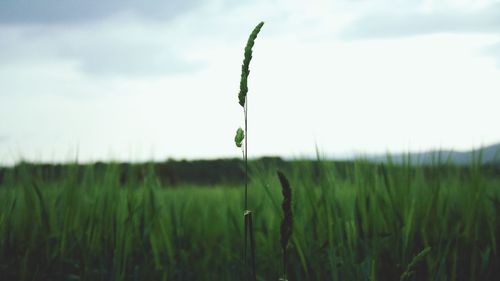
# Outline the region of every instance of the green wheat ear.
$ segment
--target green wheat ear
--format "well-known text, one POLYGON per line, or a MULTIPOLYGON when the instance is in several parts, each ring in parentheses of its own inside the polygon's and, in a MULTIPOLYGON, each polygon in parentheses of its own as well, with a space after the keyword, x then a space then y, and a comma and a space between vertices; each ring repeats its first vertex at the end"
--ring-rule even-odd
POLYGON ((246 45, 244 54, 244 58, 242 68, 240 84, 240 91, 238 95, 239 103, 243 108, 245 104, 246 97, 248 90, 247 82, 250 71, 249 70, 249 65, 252 58, 252 48, 259 32, 264 24, 264 22, 260 22, 254 29, 249 38, 246 45))
POLYGON ((237 130, 235 137, 235 143, 237 147, 241 147, 242 146, 242 142, 244 138, 244 132, 242 128, 240 126, 237 130))

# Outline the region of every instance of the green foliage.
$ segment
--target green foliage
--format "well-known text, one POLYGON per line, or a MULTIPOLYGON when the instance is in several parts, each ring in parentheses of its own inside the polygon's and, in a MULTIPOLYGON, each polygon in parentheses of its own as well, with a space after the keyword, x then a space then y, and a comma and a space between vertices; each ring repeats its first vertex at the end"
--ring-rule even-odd
POLYGON ((235 136, 235 143, 237 147, 241 147, 242 146, 242 142, 244 138, 244 132, 242 128, 240 128, 242 127, 238 128, 235 136))
POLYGON ((260 22, 254 29, 250 35, 245 48, 244 53, 244 58, 242 66, 240 85, 240 90, 238 95, 239 103, 243 108, 245 106, 246 96, 248 91, 248 87, 247 83, 250 72, 249 68, 250 62, 252 58, 252 48, 259 32, 264 24, 264 22, 260 22))

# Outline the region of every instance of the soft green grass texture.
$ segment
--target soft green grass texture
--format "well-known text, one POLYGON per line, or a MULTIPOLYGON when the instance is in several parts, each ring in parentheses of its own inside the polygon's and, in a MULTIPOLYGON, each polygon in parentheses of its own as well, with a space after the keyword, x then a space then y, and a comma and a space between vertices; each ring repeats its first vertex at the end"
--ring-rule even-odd
MULTIPOLYGON (((243 229, 241 221, 242 186, 216 187, 179 186, 174 188, 163 188, 153 173, 147 174, 139 183, 122 185, 117 172, 111 166, 103 176, 97 176, 90 166, 81 177, 68 168, 62 181, 50 182, 35 173, 6 174, 0 190, 0 280, 240 280, 244 263, 241 256, 243 229)), ((475 164, 464 170, 447 164, 424 168, 407 165, 376 165, 358 161, 341 169, 329 162, 317 161, 296 161, 284 170, 293 188, 293 203, 294 227, 288 250, 288 280, 496 280, 500 278, 498 248, 500 233, 500 180, 475 164)), ((251 170, 249 199, 255 211, 254 222, 258 280, 278 280, 282 275, 280 232, 282 194, 274 166, 253 166, 251 170)))

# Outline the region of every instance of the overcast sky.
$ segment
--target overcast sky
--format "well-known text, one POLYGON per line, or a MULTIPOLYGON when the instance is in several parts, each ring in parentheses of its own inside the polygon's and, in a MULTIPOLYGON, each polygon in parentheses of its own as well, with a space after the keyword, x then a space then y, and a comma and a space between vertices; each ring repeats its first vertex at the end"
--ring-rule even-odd
POLYGON ((324 154, 335 156, 364 152, 371 153, 418 151, 439 148, 463 150, 500 141, 498 122, 500 118, 500 1, 478 0, 439 1, 409 0, 330 0, 326 1, 262 0, 243 1, 207 0, 134 1, 130 0, 1 0, 0 5, 0 163, 10 163, 23 159, 44 161, 142 160, 177 158, 241 157, 233 141, 236 128, 243 125, 243 114, 237 100, 243 49, 249 33, 259 21, 266 21, 255 45, 249 84, 249 156, 276 155, 295 157, 314 154, 316 144, 324 154))

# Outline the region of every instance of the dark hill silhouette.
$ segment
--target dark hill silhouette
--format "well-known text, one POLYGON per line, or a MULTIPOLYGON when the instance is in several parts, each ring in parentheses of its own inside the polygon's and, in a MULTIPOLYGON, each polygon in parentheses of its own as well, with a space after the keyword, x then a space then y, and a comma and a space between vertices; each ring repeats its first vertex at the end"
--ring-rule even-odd
POLYGON ((489 164, 500 164, 500 143, 491 145, 467 151, 441 150, 436 150, 418 153, 412 153, 396 154, 388 156, 384 155, 368 156, 367 159, 377 162, 383 162, 392 161, 396 163, 403 163, 410 159, 411 163, 426 165, 440 163, 449 163, 459 165, 468 165, 472 163, 489 164))

